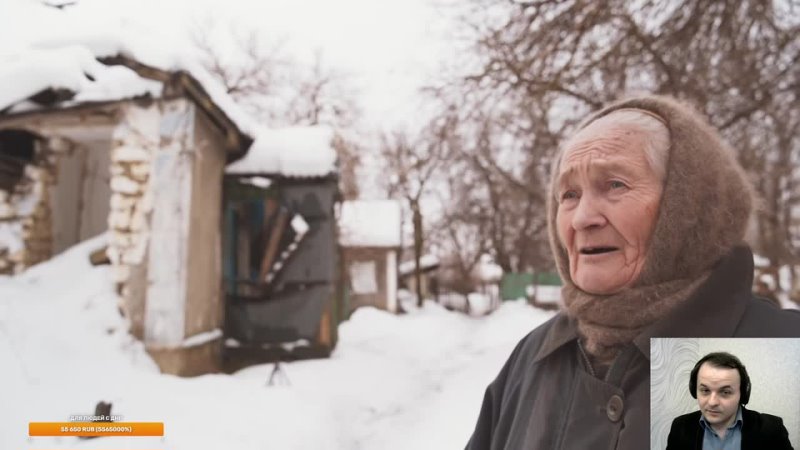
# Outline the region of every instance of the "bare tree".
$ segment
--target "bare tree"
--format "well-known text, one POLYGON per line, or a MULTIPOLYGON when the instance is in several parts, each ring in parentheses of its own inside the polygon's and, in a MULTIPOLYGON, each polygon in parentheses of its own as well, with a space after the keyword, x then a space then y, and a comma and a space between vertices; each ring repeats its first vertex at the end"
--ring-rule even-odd
POLYGON ((392 134, 382 136, 382 152, 388 171, 392 175, 388 181, 388 189, 389 197, 401 196, 407 202, 412 214, 413 235, 414 271, 417 299, 420 307, 423 303, 421 280, 420 261, 425 243, 425 233, 423 227, 423 215, 421 207, 421 199, 430 193, 431 184, 435 183, 435 174, 447 158, 452 148, 451 134, 454 126, 453 117, 446 117, 432 122, 415 137, 410 137, 408 132, 397 131, 392 134))
POLYGON ((281 126, 294 125, 327 125, 337 130, 333 145, 337 153, 340 178, 340 188, 345 199, 353 199, 359 196, 358 169, 361 162, 359 155, 361 149, 353 131, 361 114, 355 98, 356 93, 348 85, 348 77, 325 65, 321 52, 317 52, 312 66, 307 67, 284 55, 284 41, 267 42, 257 30, 248 30, 243 33, 233 30, 229 33, 233 38, 234 55, 227 55, 211 38, 215 25, 214 19, 209 18, 194 30, 191 36, 206 69, 221 82, 230 95, 265 124, 281 126))
POLYGON ((309 70, 295 74, 292 85, 293 95, 287 107, 287 112, 289 119, 292 123, 314 125, 323 123, 335 125, 339 127, 348 127, 354 124, 360 114, 359 108, 354 100, 355 94, 352 88, 348 86, 346 75, 329 67, 324 63, 322 53, 317 51, 312 65, 309 70))
MULTIPOLYGON (((285 113, 292 124, 307 125, 315 125, 324 124, 333 126, 340 130, 352 129, 360 116, 360 110, 354 99, 356 94, 348 87, 345 75, 326 66, 323 62, 322 52, 317 51, 313 65, 309 71, 296 74, 291 88, 292 94, 285 113)), ((354 133, 339 132, 335 138, 334 147, 337 152, 340 177, 340 187, 344 199, 351 200, 358 198, 360 192, 357 175, 361 160, 360 155, 363 149, 354 133)))
POLYGON ((199 54, 201 63, 224 87, 227 93, 250 112, 263 121, 269 121, 281 114, 281 107, 275 105, 274 97, 278 97, 284 87, 287 72, 293 65, 288 58, 283 55, 283 40, 267 44, 258 31, 253 29, 243 32, 232 29, 229 34, 232 38, 233 52, 222 50, 211 37, 216 29, 216 22, 211 18, 206 18, 203 22, 195 26, 189 36, 199 54))
POLYGON ((458 159, 452 160, 439 171, 444 179, 443 187, 435 192, 442 213, 429 234, 430 240, 437 242, 442 254, 438 277, 442 288, 465 296, 474 290, 472 275, 482 255, 489 252, 490 244, 487 238, 488 234, 486 230, 492 221, 491 215, 487 213, 483 199, 476 195, 468 195, 479 181, 473 173, 465 169, 458 159))
POLYGON ((798 261, 800 254, 794 242, 792 209, 800 198, 795 167, 800 157, 798 99, 800 92, 800 9, 795 1, 676 0, 672 2, 644 1, 536 0, 508 2, 473 0, 465 16, 464 29, 473 34, 475 51, 470 72, 436 91, 449 105, 456 101, 461 111, 458 134, 474 138, 465 140, 464 163, 483 176, 486 186, 485 207, 509 229, 504 231, 497 226, 485 228, 496 260, 505 268, 524 268, 539 262, 514 263, 509 250, 545 240, 539 219, 532 224, 503 212, 500 199, 511 198, 522 216, 544 216, 543 199, 535 196, 546 191, 545 181, 558 141, 575 126, 576 119, 608 102, 640 90, 673 95, 695 104, 737 149, 739 158, 751 175, 763 200, 758 216, 756 248, 776 265, 798 261), (531 236, 532 240, 505 246, 508 236, 531 236), (502 163, 510 147, 518 156, 511 165, 502 163))

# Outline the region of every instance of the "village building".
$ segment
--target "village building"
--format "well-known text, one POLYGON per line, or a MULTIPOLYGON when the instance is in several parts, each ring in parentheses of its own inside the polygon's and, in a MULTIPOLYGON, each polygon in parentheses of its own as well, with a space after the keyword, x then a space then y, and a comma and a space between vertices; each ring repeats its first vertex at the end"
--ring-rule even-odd
POLYGON ((401 246, 401 204, 395 200, 354 200, 342 202, 339 220, 340 235, 338 240, 342 250, 347 291, 345 298, 345 308, 349 313, 362 306, 371 306, 391 312, 398 312, 397 290, 398 286, 398 259, 401 246))
MULTIPOLYGON (((432 299, 438 302, 439 290, 439 284, 437 276, 437 271, 440 265, 440 261, 435 255, 429 254, 425 254, 420 257, 419 267, 420 277, 420 291, 424 299, 432 299)), ((413 294, 417 294, 416 281, 416 263, 413 258, 400 263, 399 268, 400 286, 413 294)))
POLYGON ((120 297, 120 310, 130 321, 130 332, 141 340, 163 372, 191 376, 220 370, 224 337, 229 336, 241 346, 266 350, 282 344, 315 348, 323 355, 333 349, 339 317, 337 254, 333 213, 337 197, 335 153, 331 129, 267 130, 255 124, 202 67, 149 46, 138 47, 111 35, 28 48, 5 58, 0 68, 0 273, 15 274, 99 233, 108 232, 107 256, 120 297), (247 209, 249 195, 260 196, 261 206, 247 209), (254 232, 240 237, 236 233, 243 228, 254 232))
POLYGON ((334 171, 336 155, 333 145, 338 138, 330 128, 317 126, 268 130, 261 133, 258 142, 261 147, 226 168, 224 198, 223 255, 226 302, 224 360, 233 368, 248 362, 329 355, 336 343, 338 323, 347 316, 342 302, 341 259, 336 237, 335 208, 339 201, 338 181, 334 171))

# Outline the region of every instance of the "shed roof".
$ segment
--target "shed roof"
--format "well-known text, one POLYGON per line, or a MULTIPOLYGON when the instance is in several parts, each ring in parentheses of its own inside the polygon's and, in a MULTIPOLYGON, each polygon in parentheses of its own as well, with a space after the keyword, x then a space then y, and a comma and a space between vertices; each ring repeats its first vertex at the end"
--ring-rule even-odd
POLYGON ((277 174, 290 177, 318 177, 330 174, 335 167, 337 156, 334 146, 334 132, 330 127, 322 126, 298 126, 279 129, 266 129, 262 130, 244 158, 229 165, 225 172, 229 174, 256 175, 270 175, 277 174))
POLYGON ((326 145, 309 145, 331 131, 296 128, 288 132, 270 129, 260 124, 239 106, 222 85, 202 65, 192 52, 190 43, 171 40, 145 32, 130 21, 115 22, 92 17, 92 8, 81 9, 80 5, 60 11, 34 2, 9 0, 0 19, 0 117, 39 111, 68 108, 82 104, 101 103, 144 97, 160 98, 176 94, 168 91, 177 89, 192 99, 225 129, 234 159, 241 157, 249 150, 254 153, 248 161, 237 167, 258 167, 262 172, 291 177, 327 175, 335 170, 335 153, 329 140, 326 145), (25 16, 25 23, 35 27, 18 27, 15 22, 25 16), (300 144, 302 148, 296 149, 293 144, 300 144))
MULTIPOLYGON (((435 255, 429 254, 423 254, 420 259, 420 269, 422 272, 438 268, 440 263, 439 259, 435 255)), ((411 275, 415 272, 415 260, 409 260, 402 263, 398 266, 398 271, 401 276, 411 275)))
POLYGON ((340 231, 339 242, 343 247, 373 247, 390 248, 401 247, 401 204, 395 200, 354 200, 342 202, 339 224, 340 231))

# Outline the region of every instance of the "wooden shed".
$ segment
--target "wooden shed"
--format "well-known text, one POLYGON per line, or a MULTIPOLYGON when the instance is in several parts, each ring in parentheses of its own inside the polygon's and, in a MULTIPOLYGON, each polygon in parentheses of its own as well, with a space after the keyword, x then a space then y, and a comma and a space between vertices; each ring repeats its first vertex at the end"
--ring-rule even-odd
POLYGON ((334 132, 326 127, 314 126, 271 130, 262 134, 256 144, 260 148, 228 167, 225 178, 223 243, 226 308, 224 357, 232 369, 244 363, 279 359, 327 356, 335 347, 338 325, 342 316, 339 248, 336 244, 335 208, 339 195, 335 166, 334 132))
POLYGON ((350 313, 360 306, 371 306, 393 312, 398 312, 397 294, 398 282, 398 256, 401 246, 401 204, 394 200, 354 200, 343 202, 339 219, 340 234, 339 243, 342 249, 347 290, 345 309, 350 313))
MULTIPOLYGON (((87 46, 66 43, 61 47, 25 52, 0 69, 0 159, 0 273, 16 273, 100 232, 109 231, 107 254, 120 298, 119 308, 129 320, 132 334, 142 340, 163 373, 194 375, 221 370, 223 336, 244 332, 247 339, 261 345, 309 340, 323 345, 326 355, 335 344, 336 315, 331 313, 336 296, 335 277, 320 272, 336 273, 336 245, 332 215, 336 193, 335 152, 329 147, 323 158, 309 159, 303 148, 294 148, 276 138, 276 132, 258 127, 201 67, 171 61, 169 70, 122 53, 97 54, 87 46), (250 173, 225 175, 226 166, 248 155, 281 164, 257 175, 269 175, 276 187, 257 190, 265 206, 274 199, 282 223, 284 207, 291 215, 294 234, 265 233, 272 258, 253 278, 271 286, 268 295, 283 295, 283 300, 260 312, 247 308, 243 316, 237 306, 247 288, 231 290, 224 282, 239 282, 236 271, 258 259, 248 256, 244 237, 236 242, 236 204, 246 204, 252 193, 230 188, 254 181, 250 173), (262 322, 250 329, 240 326, 240 318, 252 313, 251 322, 262 322), (310 261, 315 264, 296 265, 293 261, 310 261), (307 252, 322 252, 311 258, 307 252), (293 321, 302 315, 302 324, 293 321)), ((104 51, 125 46, 108 42, 104 51)))

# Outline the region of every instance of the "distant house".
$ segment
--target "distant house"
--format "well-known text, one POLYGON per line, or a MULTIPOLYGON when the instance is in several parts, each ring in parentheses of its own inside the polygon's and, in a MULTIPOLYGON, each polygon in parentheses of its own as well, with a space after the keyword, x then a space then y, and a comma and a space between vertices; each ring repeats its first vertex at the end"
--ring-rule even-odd
POLYGON ((28 49, 0 63, 0 273, 16 273, 100 232, 109 231, 108 255, 121 301, 120 308, 130 320, 132 334, 141 339, 163 372, 189 376, 219 370, 223 337, 229 336, 240 345, 263 348, 278 345, 317 347, 323 355, 335 345, 337 256, 332 207, 336 196, 335 153, 331 146, 332 132, 321 129, 264 130, 255 125, 201 67, 173 59, 132 52, 126 43, 104 40, 99 49, 73 41, 43 49, 28 49), (319 149, 304 148, 310 142, 319 149))
POLYGON ((349 313, 362 306, 372 306, 392 312, 397 312, 398 253, 401 247, 401 204, 394 200, 357 200, 342 202, 339 220, 339 243, 342 248, 345 276, 347 282, 346 309, 349 313))
MULTIPOLYGON (((435 255, 425 254, 420 259, 420 279, 421 291, 423 298, 432 298, 437 299, 439 289, 436 273, 440 265, 440 261, 435 255)), ((417 293, 415 271, 416 262, 412 259, 399 264, 399 273, 401 286, 409 291, 413 294, 417 293)))
POLYGON ((480 259, 473 269, 472 274, 472 278, 479 292, 487 296, 494 305, 499 299, 499 286, 503 276, 503 270, 499 265, 495 263, 492 257, 487 254, 483 254, 480 259))

